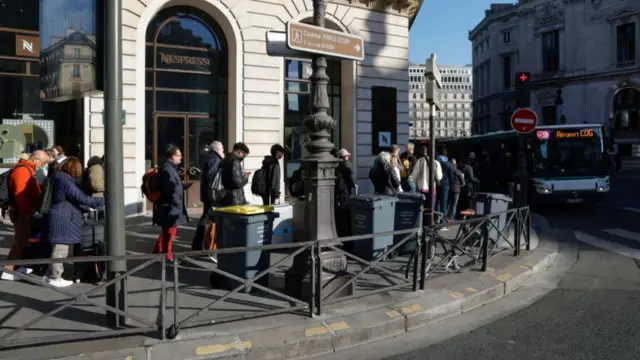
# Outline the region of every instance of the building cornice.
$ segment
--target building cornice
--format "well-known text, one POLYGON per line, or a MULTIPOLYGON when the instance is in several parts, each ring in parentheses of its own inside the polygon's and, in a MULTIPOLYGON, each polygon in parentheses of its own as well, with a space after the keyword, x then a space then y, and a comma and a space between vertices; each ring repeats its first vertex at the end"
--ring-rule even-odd
POLYGON ((409 19, 409 28, 411 27, 424 0, 330 0, 329 2, 331 3, 366 9, 373 11, 384 13, 388 13, 396 15, 407 16, 409 19))

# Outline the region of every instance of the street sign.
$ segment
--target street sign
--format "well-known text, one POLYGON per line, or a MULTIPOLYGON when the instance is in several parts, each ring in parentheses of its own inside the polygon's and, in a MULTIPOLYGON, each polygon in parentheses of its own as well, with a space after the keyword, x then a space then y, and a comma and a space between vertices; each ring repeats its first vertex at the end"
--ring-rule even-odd
POLYGON ((391 132, 387 132, 386 131, 382 132, 378 132, 378 146, 382 148, 390 147, 392 146, 391 141, 391 132))
POLYGON ((536 113, 532 110, 528 108, 520 108, 514 112, 511 118, 511 125, 514 130, 519 133, 529 133, 535 130, 538 123, 538 118, 536 113))
POLYGON ((287 33, 284 31, 270 30, 266 30, 266 48, 268 56, 283 57, 311 58, 311 54, 309 53, 293 50, 289 49, 287 45, 287 33))
POLYGON ((287 22, 287 45, 290 49, 304 52, 327 55, 327 56, 362 61, 364 58, 364 41, 361 37, 298 22, 287 22))

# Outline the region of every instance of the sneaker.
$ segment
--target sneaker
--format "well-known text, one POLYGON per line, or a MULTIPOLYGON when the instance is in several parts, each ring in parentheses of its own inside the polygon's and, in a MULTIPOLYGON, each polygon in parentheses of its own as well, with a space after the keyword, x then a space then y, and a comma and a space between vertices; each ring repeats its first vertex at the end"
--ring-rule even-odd
POLYGON ((2 280, 13 281, 14 279, 14 275, 7 272, 3 272, 1 276, 0 274, 0 279, 2 280))
POLYGON ((70 286, 75 283, 74 282, 69 280, 66 280, 62 278, 55 279, 51 279, 45 276, 44 279, 48 284, 53 286, 56 287, 66 287, 70 286))
POLYGON ((449 231, 449 228, 445 227, 444 227, 439 230, 441 231, 446 231, 444 232, 449 231))
POLYGON ((21 267, 17 269, 17 271, 23 274, 31 274, 33 271, 33 269, 25 267, 21 267))

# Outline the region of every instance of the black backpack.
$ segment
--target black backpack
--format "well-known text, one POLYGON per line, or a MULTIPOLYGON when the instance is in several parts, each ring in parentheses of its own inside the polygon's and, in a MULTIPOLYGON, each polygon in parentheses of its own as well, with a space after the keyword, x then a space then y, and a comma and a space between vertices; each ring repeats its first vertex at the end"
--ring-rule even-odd
POLYGON ((254 174, 252 180, 251 191, 254 195, 261 196, 268 196, 267 175, 267 171, 264 166, 257 170, 254 174))
POLYGON ((17 165, 17 166, 1 174, 0 175, 0 208, 5 211, 14 200, 14 195, 9 186, 9 181, 14 170, 18 167, 24 167, 28 169, 31 174, 32 180, 35 176, 35 172, 25 165, 17 165))
POLYGON ((303 169, 299 168, 294 171, 291 178, 289 182, 289 192, 291 196, 296 197, 300 197, 304 195, 304 182, 302 178, 302 170, 303 169))

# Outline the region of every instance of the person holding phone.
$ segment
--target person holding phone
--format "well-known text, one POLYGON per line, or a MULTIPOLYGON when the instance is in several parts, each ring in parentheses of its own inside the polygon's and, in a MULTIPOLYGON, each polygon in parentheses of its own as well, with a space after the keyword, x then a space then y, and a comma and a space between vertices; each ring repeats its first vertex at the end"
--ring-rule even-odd
POLYGON ((250 174, 242 170, 242 162, 247 155, 249 155, 249 149, 244 143, 240 142, 234 145, 231 154, 225 157, 221 165, 222 167, 222 183, 226 193, 221 202, 220 206, 224 206, 243 205, 247 203, 244 191, 244 187, 247 185, 250 174))

